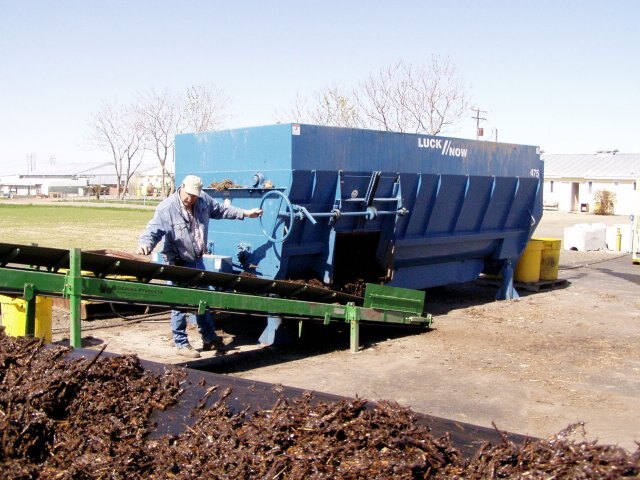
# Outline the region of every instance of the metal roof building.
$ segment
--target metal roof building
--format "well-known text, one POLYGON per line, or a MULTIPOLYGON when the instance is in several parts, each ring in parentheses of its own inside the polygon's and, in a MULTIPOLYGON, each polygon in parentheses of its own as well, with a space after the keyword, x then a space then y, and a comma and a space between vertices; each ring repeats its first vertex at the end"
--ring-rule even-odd
POLYGON ((608 152, 592 154, 544 154, 540 157, 545 163, 545 178, 568 178, 603 179, 629 179, 634 180, 640 178, 640 154, 632 154, 608 152))
POLYGON ((638 189, 638 181, 640 177, 640 154, 620 153, 614 150, 592 154, 544 154, 540 157, 544 162, 545 167, 544 178, 544 205, 549 208, 553 207, 563 211, 593 211, 596 201, 597 193, 605 190, 614 194, 616 198, 614 213, 624 215, 640 213, 638 189))
MULTIPOLYGON (((117 179, 113 162, 98 161, 94 162, 70 163, 44 166, 34 171, 18 173, 7 175, 0 175, 0 192, 5 194, 28 195, 48 194, 48 187, 53 186, 67 192, 73 191, 81 195, 85 193, 87 185, 96 185, 112 186, 117 184, 117 179)), ((144 171, 156 166, 150 162, 140 166, 138 171, 144 171)))

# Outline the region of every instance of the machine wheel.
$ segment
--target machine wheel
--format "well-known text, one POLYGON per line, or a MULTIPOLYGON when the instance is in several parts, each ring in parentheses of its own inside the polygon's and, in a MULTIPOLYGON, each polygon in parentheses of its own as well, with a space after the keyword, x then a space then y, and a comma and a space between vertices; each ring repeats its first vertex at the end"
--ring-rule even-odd
POLYGON ((294 211, 291 203, 285 194, 278 190, 271 190, 262 197, 260 207, 263 211, 260 221, 261 229, 263 233, 271 242, 278 243, 284 242, 291 233, 294 220, 294 211), (277 235, 280 225, 284 225, 282 237, 277 235), (284 202, 285 211, 280 210, 284 202))

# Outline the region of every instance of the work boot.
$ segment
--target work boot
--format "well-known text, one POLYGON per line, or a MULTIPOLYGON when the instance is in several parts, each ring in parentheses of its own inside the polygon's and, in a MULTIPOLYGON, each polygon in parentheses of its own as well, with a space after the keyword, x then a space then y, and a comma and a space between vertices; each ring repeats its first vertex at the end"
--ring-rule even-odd
POLYGON ((184 346, 176 346, 176 351, 178 355, 191 358, 200 358, 200 355, 198 351, 193 348, 190 344, 188 344, 184 346))
POLYGON ((210 341, 207 342, 203 342, 202 351, 220 350, 224 350, 225 349, 225 345, 223 339, 217 336, 215 338, 210 341))

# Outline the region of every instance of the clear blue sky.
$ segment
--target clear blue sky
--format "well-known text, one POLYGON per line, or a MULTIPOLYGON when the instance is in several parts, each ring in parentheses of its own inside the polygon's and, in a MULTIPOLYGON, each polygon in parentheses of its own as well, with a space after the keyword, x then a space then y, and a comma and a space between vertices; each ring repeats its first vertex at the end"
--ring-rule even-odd
MULTIPOLYGON (((212 83, 226 91, 233 101, 230 128, 274 123, 274 112, 289 107, 296 94, 309 95, 329 85, 350 86, 370 73, 401 59, 416 64, 427 64, 432 54, 450 57, 469 88, 475 105, 486 111, 485 133, 497 128, 499 141, 537 145, 548 153, 586 153, 616 148, 623 152, 640 153, 640 1, 631 0, 589 1, 538 0, 382 1, 203 1, 126 0, 40 1, 0 0, 0 166, 5 173, 15 165, 26 165, 27 154, 36 154, 38 167, 54 156, 58 164, 109 158, 86 147, 88 120, 104 101, 130 102, 134 93, 152 88, 181 90, 192 84, 212 83)), ((475 127, 471 112, 452 136, 475 138, 475 127)))

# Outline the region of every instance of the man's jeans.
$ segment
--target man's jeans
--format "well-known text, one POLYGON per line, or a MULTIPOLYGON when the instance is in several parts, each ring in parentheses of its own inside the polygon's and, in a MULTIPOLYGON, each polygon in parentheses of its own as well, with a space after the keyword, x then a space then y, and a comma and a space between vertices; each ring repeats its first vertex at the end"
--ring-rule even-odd
MULTIPOLYGON (((187 325, 187 313, 182 311, 171 310, 171 325, 174 343, 179 348, 184 347, 189 344, 186 331, 187 325)), ((216 338, 215 328, 213 316, 208 310, 205 314, 198 315, 194 315, 197 323, 199 332, 202 336, 203 342, 210 342, 216 338)), ((195 268, 205 270, 203 260, 200 259, 194 263, 182 262, 177 262, 178 265, 190 268, 195 268)))

